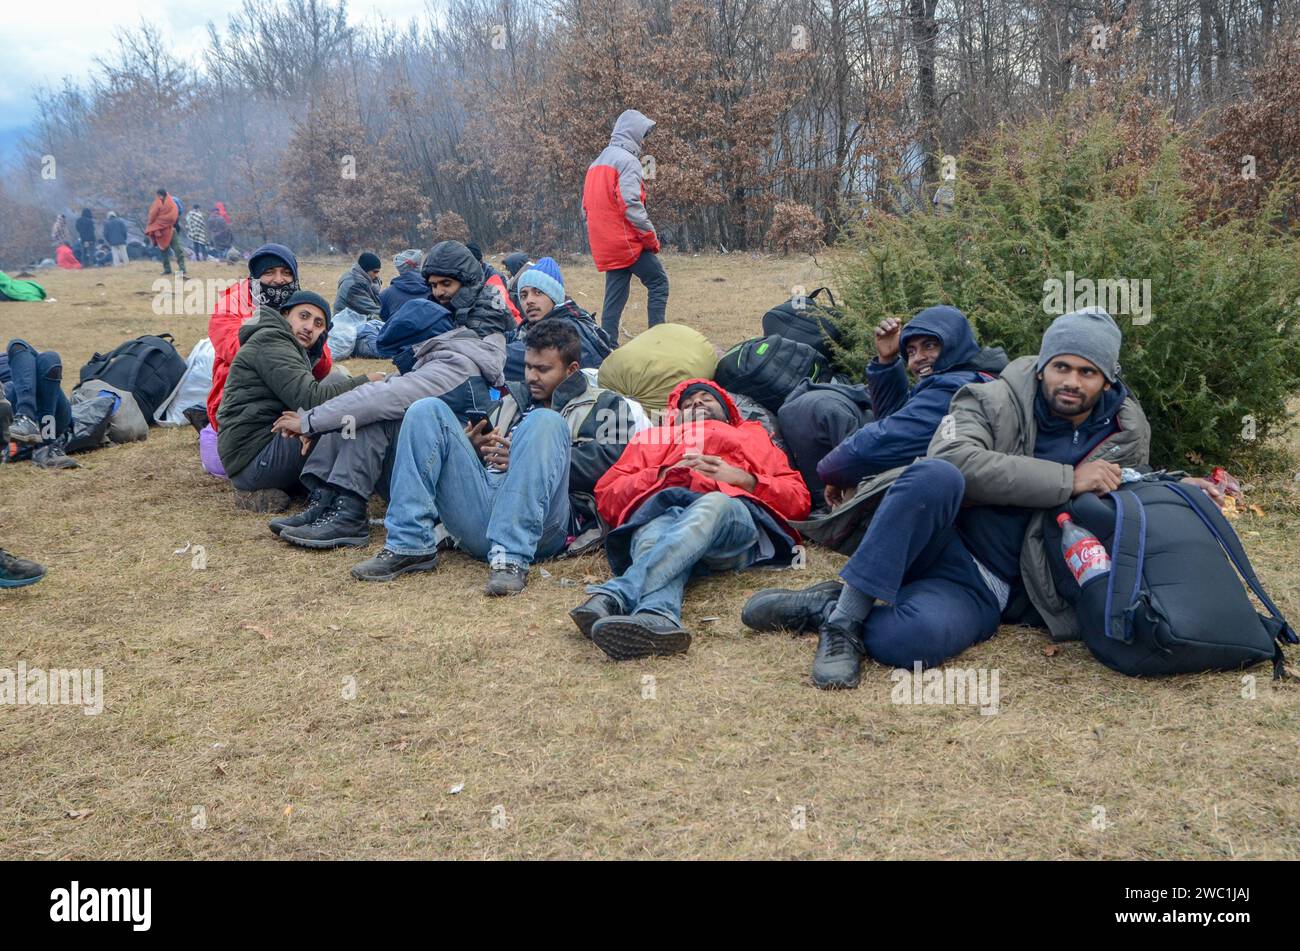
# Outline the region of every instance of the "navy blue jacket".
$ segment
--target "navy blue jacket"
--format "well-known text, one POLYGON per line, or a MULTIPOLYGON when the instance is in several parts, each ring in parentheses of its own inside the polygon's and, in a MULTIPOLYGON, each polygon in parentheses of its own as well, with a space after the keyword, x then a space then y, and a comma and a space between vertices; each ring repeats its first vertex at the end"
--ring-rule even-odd
POLYGON ((927 454, 929 443, 944 416, 948 413, 952 396, 964 385, 990 380, 1008 364, 1005 353, 999 348, 981 349, 965 316, 959 310, 944 305, 924 309, 905 326, 900 335, 900 352, 905 350, 908 339, 921 335, 937 337, 943 346, 931 372, 910 388, 902 356, 883 366, 874 358, 867 367, 867 379, 875 418, 831 451, 818 465, 818 477, 828 485, 853 486, 865 478, 908 464, 927 454))
POLYGON ((403 271, 379 294, 380 308, 377 319, 387 322, 407 301, 414 299, 431 299, 431 294, 427 283, 417 268, 403 271))
POLYGON ((406 302, 381 329, 375 340, 375 347, 380 356, 391 359, 402 374, 408 372, 414 367, 414 348, 425 341, 454 329, 450 312, 435 301, 427 299, 414 299, 406 302))

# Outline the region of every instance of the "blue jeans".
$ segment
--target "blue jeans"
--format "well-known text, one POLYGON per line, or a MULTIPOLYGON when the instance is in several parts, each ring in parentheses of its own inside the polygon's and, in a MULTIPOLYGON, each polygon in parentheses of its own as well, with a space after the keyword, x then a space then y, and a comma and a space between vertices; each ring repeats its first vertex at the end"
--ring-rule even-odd
POLYGON ((617 345, 619 338, 619 329, 622 313, 628 297, 631 277, 635 275, 647 289, 648 326, 652 327, 664 322, 669 291, 669 281, 658 255, 644 250, 630 267, 607 271, 605 291, 601 315, 601 326, 617 345))
POLYGON ((436 550, 435 525, 440 521, 465 551, 496 566, 506 561, 523 566, 559 554, 567 544, 569 516, 568 484, 570 460, 570 436, 566 421, 556 412, 543 408, 533 409, 518 425, 511 436, 510 461, 506 473, 490 472, 484 467, 453 411, 438 397, 418 399, 406 412, 398 437, 391 481, 391 497, 385 521, 387 549, 401 555, 428 555, 436 550))
POLYGON ((61 389, 62 365, 59 354, 52 351, 38 353, 31 345, 20 339, 13 339, 7 349, 11 378, 4 386, 5 399, 12 403, 14 415, 28 416, 45 430, 50 420, 54 422, 54 434, 61 434, 70 428, 72 416, 69 401, 61 389))
POLYGON ((910 465, 888 490, 856 551, 840 574, 853 588, 878 600, 865 621, 863 636, 866 653, 884 665, 910 668, 915 661, 932 667, 995 634, 1000 621, 1000 607, 954 526, 964 493, 964 478, 957 468, 943 460, 924 459, 910 465))
POLYGON ((685 507, 674 506, 636 530, 632 543, 632 564, 621 576, 586 589, 589 594, 603 593, 617 600, 625 613, 654 612, 679 623, 685 588, 692 575, 741 570, 755 563, 759 553, 760 531, 744 502, 720 492, 709 492, 685 507))

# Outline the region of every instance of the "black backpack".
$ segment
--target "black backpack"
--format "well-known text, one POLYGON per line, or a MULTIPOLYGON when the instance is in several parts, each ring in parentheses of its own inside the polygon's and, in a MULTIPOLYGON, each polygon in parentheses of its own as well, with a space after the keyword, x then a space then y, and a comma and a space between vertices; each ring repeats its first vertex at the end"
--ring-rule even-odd
POLYGON ((827 287, 819 287, 807 296, 795 297, 769 310, 762 318, 762 331, 765 336, 777 335, 814 347, 828 363, 832 360, 831 342, 841 344, 842 337, 837 322, 843 316, 831 292, 827 287), (824 292, 830 302, 829 306, 822 305, 815 299, 824 292))
POLYGON ((805 379, 816 381, 830 377, 826 359, 819 351, 804 343, 773 334, 766 337, 747 340, 734 347, 722 356, 717 365, 714 378, 724 389, 749 397, 775 414, 794 388, 805 379))
POLYGON ((142 336, 125 342, 107 354, 96 353, 80 370, 79 382, 98 379, 120 389, 131 392, 149 425, 155 425, 155 413, 167 400, 179 384, 186 370, 186 362, 176 350, 171 334, 142 336))
POLYGON ((1053 519, 1046 525, 1044 538, 1057 590, 1076 608, 1082 640, 1102 663, 1131 677, 1239 669, 1272 658, 1275 678, 1281 676, 1283 661, 1281 643, 1297 643, 1296 634, 1262 588, 1233 529, 1216 506, 1198 488, 1164 480, 1138 482, 1103 497, 1085 492, 1063 508, 1074 522, 1097 536, 1111 555, 1111 572, 1079 586, 1060 555, 1061 531, 1053 519), (1239 573, 1272 616, 1256 613, 1238 577, 1239 573))

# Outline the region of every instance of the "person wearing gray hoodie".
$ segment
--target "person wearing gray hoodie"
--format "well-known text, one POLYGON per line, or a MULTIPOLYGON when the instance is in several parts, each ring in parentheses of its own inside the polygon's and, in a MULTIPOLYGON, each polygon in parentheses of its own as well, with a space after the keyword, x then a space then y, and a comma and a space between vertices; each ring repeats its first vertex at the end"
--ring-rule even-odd
POLYGON ((668 277, 658 257, 660 242, 646 210, 644 181, 647 171, 653 176, 654 156, 642 156, 644 142, 657 124, 638 111, 629 109, 623 112, 617 119, 608 145, 588 168, 584 183, 583 212, 594 262, 598 270, 606 274, 606 290, 600 318, 602 327, 613 341, 618 342, 621 316, 629 292, 631 276, 635 275, 648 290, 648 327, 664 322, 669 290, 668 277))

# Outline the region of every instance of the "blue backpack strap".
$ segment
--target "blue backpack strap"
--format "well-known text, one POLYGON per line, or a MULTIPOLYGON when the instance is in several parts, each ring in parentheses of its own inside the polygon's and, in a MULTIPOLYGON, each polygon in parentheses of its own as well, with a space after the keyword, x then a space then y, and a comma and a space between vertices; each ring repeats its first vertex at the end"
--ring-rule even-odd
POLYGON ((1143 572, 1147 526, 1145 508, 1139 498, 1130 491, 1117 491, 1110 494, 1115 506, 1115 522, 1111 548, 1112 567, 1108 577, 1105 607, 1106 636, 1128 644, 1133 640, 1133 616, 1140 591, 1143 572))
POLYGON ((1165 486, 1183 498, 1215 537, 1251 590, 1282 626, 1277 640, 1292 644, 1300 643, 1294 629, 1286 620, 1264 590, 1255 573, 1236 533, 1216 505, 1199 489, 1189 490, 1180 484, 1172 482, 1162 482, 1165 486))

